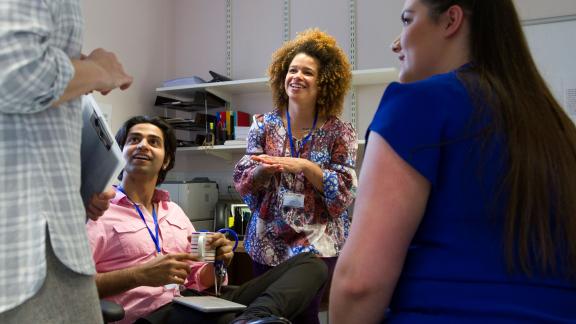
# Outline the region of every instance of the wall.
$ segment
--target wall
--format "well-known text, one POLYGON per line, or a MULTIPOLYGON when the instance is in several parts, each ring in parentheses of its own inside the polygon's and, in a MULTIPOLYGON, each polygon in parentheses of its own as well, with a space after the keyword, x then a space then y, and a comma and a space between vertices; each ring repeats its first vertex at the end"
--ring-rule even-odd
MULTIPOLYGON (((123 93, 116 91, 105 97, 96 95, 98 101, 111 105, 113 109, 112 127, 115 131, 123 121, 132 115, 145 113, 153 114, 158 111, 153 106, 154 90, 165 79, 194 75, 209 79, 208 70, 226 73, 226 0, 127 0, 119 1, 105 0, 93 1, 83 0, 83 9, 85 20, 85 41, 84 52, 89 53, 93 48, 102 47, 112 50, 118 54, 128 72, 135 76, 135 82, 131 89, 123 93)), ((283 0, 232 0, 233 10, 233 45, 232 76, 238 79, 264 76, 272 53, 283 41, 282 18, 283 0)), ((357 69, 397 66, 394 55, 389 51, 389 43, 400 30, 399 16, 403 1, 357 0, 357 69)), ((349 50, 347 0, 292 0, 290 9, 291 23, 290 37, 308 27, 317 26, 333 34, 345 50, 349 50)), ((522 19, 542 18, 576 14, 576 0, 515 0, 522 19)), ((360 111, 358 126, 361 131, 367 127, 377 101, 372 99, 382 91, 381 87, 367 87, 359 92, 360 111)), ((252 110, 255 102, 261 112, 269 109, 264 105, 269 98, 249 97, 236 99, 240 105, 252 110)))
MULTIPOLYGON (((282 43, 283 37, 282 23, 283 13, 283 0, 244 0, 232 2, 232 78, 237 79, 264 77, 272 52, 282 43)), ((225 1, 179 0, 177 6, 178 15, 188 19, 176 19, 175 23, 179 29, 191 31, 185 38, 181 38, 177 48, 181 48, 171 68, 172 74, 177 75, 181 72, 203 76, 208 68, 222 72, 226 71, 225 57, 226 41, 225 27, 226 21, 225 1), (207 38, 206 34, 211 34, 210 41, 202 48, 202 54, 194 44, 202 37, 207 38), (196 21, 209 22, 212 29, 208 32, 196 21), (197 60, 182 60, 182 54, 186 57, 197 57, 197 60), (220 42, 215 42, 212 37, 220 38, 220 42), (189 44, 185 39, 194 39, 189 44)), ((404 1, 394 1, 363 0, 357 1, 356 42, 356 69, 365 69, 387 67, 398 67, 396 56, 389 49, 389 44, 400 31, 401 26, 399 17, 404 1)), ((291 0, 290 5, 290 37, 294 37, 298 31, 311 27, 318 27, 335 36, 338 42, 346 51, 350 49, 348 0, 291 0)), ((187 177, 193 175, 207 175, 220 182, 221 192, 229 186, 234 163, 241 155, 235 156, 229 161, 208 157, 201 154, 181 153, 177 162, 176 177, 187 177)), ((576 0, 556 0, 543 2, 539 0, 516 0, 521 19, 530 19, 572 14, 576 14, 576 0)), ((362 138, 376 108, 385 85, 358 88, 358 115, 357 126, 359 137, 362 138)), ((256 112, 270 111, 269 96, 254 94, 234 97, 233 108, 256 112)), ((350 113, 346 109, 345 116, 350 113)))
POLYGON ((522 20, 533 19, 537 19, 576 14, 576 1, 572 0, 550 0, 546 1, 538 0, 514 0, 522 20))
MULTIPOLYGON (((86 23, 85 52, 98 46, 112 49, 118 53, 126 68, 136 78, 133 88, 124 93, 116 91, 105 97, 99 96, 97 100, 113 105, 113 131, 130 115, 157 112, 152 106, 154 98, 154 90, 162 80, 194 75, 210 80, 209 69, 226 75, 226 0, 126 0, 120 1, 101 0, 84 2, 84 11, 86 23)), ((233 0, 231 21, 232 27, 232 57, 231 76, 235 79, 255 78, 265 76, 272 52, 283 43, 283 0, 233 0)), ((404 1, 358 0, 356 5, 357 17, 356 25, 357 69, 365 69, 398 66, 396 57, 389 49, 389 44, 401 30, 400 14, 404 1)), ((318 27, 333 35, 346 51, 350 48, 348 0, 291 0, 289 11, 291 21, 289 35, 294 38, 296 33, 310 27, 318 27)), ((180 152, 173 177, 210 176, 219 181, 222 193, 231 182, 231 172, 238 155, 227 161, 196 153, 180 152)), ((576 14, 576 0, 515 0, 522 19, 532 19, 576 14)), ((358 135, 362 138, 376 108, 385 85, 358 88, 358 135)), ((234 97, 233 108, 255 112, 271 111, 269 94, 250 94, 234 97)), ((346 109, 345 118, 350 113, 346 109)))
POLYGON ((116 53, 123 65, 126 71, 134 77, 134 82, 131 88, 125 91, 116 90, 105 96, 95 93, 96 101, 112 106, 111 127, 114 133, 125 120, 134 115, 141 114, 156 114, 153 104, 155 97, 154 91, 168 75, 167 62, 173 51, 168 48, 168 36, 170 2, 154 0, 102 0, 94 1, 84 0, 82 4, 85 23, 83 52, 87 54, 96 48, 101 47, 116 53))

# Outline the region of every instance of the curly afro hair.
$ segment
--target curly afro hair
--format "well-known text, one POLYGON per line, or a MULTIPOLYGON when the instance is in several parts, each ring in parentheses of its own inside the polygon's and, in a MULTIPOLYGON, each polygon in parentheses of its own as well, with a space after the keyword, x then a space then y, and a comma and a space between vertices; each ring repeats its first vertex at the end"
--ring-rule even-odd
POLYGON ((268 73, 275 107, 283 111, 287 108, 288 98, 284 86, 285 79, 290 65, 294 57, 298 54, 303 53, 316 59, 319 65, 318 85, 318 95, 316 103, 316 107, 320 116, 328 117, 341 115, 345 96, 350 87, 352 77, 351 66, 345 53, 337 44, 335 38, 315 28, 306 30, 298 34, 296 38, 283 44, 272 56, 272 61, 268 69, 268 73))

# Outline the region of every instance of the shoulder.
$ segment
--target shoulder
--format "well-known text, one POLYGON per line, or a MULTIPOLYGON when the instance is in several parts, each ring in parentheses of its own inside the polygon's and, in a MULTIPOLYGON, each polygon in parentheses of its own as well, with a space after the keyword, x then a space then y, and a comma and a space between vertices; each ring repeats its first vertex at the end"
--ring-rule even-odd
POLYGON ((467 90, 463 83, 459 79, 455 72, 451 72, 444 74, 436 75, 424 80, 405 84, 393 83, 388 86, 382 98, 375 116, 375 121, 390 123, 394 122, 405 123, 408 121, 429 123, 435 121, 441 122, 468 119, 473 109, 473 105, 467 90))
POLYGON ((469 97, 466 89, 462 83, 454 72, 453 72, 433 76, 427 79, 411 83, 401 84, 395 82, 389 85, 384 94, 381 104, 389 102, 397 103, 401 103, 405 105, 424 105, 430 107, 430 105, 442 105, 454 103, 454 100, 463 100, 469 97))
POLYGON ((263 121, 268 124, 277 125, 282 125, 282 118, 281 113, 279 109, 276 109, 263 115, 263 121))
POLYGON ((356 132, 354 128, 350 122, 342 120, 341 118, 334 116, 329 116, 325 122, 323 128, 327 130, 325 131, 329 131, 333 134, 337 134, 339 138, 341 135, 351 135, 356 136, 356 132))
POLYGON ((257 114, 253 115, 253 125, 257 125, 276 126, 281 126, 282 124, 282 120, 280 112, 278 109, 273 110, 273 111, 262 114, 257 114))

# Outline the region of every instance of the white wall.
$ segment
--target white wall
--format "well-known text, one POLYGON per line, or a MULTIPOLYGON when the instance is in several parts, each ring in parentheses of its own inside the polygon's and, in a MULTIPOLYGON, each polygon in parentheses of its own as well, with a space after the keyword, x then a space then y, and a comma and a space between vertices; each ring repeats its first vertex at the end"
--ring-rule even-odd
POLYGON ((195 75, 210 81, 208 70, 213 70, 222 74, 226 72, 226 64, 225 47, 226 49, 225 1, 203 0, 157 0, 157 2, 162 3, 169 8, 168 33, 165 37, 169 40, 168 55, 167 78, 170 79, 195 75))
MULTIPOLYGON (((225 0, 101 0, 95 1, 83 0, 83 9, 85 24, 85 40, 84 53, 98 47, 104 47, 117 53, 128 72, 135 76, 135 83, 126 93, 116 91, 105 97, 97 96, 97 100, 113 106, 112 127, 115 131, 126 118, 137 114, 154 114, 158 109, 153 108, 154 90, 165 79, 196 75, 209 79, 208 69, 226 74, 226 13, 225 0)), ((282 0, 233 0, 233 38, 232 78, 240 79, 264 76, 271 54, 282 42, 282 0)), ((389 50, 389 44, 400 31, 399 15, 404 1, 358 0, 357 5, 357 68, 362 69, 397 66, 396 58, 389 50)), ((348 0, 291 0, 291 37, 299 31, 311 27, 319 27, 334 35, 344 49, 350 49, 348 33, 349 21, 347 10, 348 0)), ((542 18, 576 14, 576 0, 515 0, 522 19, 542 18)), ((382 90, 378 86, 360 90, 359 97, 360 110, 358 125, 360 130, 365 129, 373 111, 364 107, 375 106, 373 96, 382 90)), ((269 97, 249 97, 237 99, 242 109, 270 110, 264 104, 269 97), (256 108, 250 102, 256 102, 256 108)))
POLYGON ((125 91, 115 90, 106 96, 95 95, 97 101, 107 104, 112 106, 112 129, 114 133, 125 120, 134 115, 141 114, 156 114, 153 105, 155 97, 154 91, 168 75, 167 68, 168 55, 174 52, 168 49, 168 36, 170 2, 154 0, 99 0, 95 1, 86 0, 82 1, 85 24, 83 53, 88 53, 96 48, 101 47, 116 53, 123 65, 126 71, 134 77, 134 82, 131 88, 125 91))
POLYGON ((514 0, 516 6, 522 20, 545 18, 569 15, 573 15, 576 14, 576 0, 549 0, 545 1, 541 0, 514 0))

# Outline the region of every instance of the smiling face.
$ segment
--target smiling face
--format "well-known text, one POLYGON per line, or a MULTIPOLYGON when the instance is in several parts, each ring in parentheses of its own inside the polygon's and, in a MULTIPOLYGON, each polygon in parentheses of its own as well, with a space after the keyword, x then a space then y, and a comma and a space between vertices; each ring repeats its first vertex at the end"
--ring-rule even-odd
POLYGON ((393 43, 392 50, 399 55, 400 65, 400 71, 399 78, 401 82, 411 82, 424 79, 438 73, 438 66, 443 54, 443 47, 442 28, 440 24, 431 19, 429 8, 418 0, 406 0, 401 16, 403 27, 401 34, 398 40, 393 43))
POLYGON ((290 101, 296 102, 300 104, 311 104, 315 105, 318 94, 318 88, 317 84, 319 72, 319 65, 316 59, 304 53, 299 53, 292 60, 285 78, 284 87, 290 101))
POLYGON ((167 165, 169 161, 165 161, 165 153, 163 133, 160 128, 152 124, 146 123, 134 125, 129 129, 123 149, 123 155, 126 161, 125 173, 143 175, 151 177, 157 177, 160 170, 167 165))

